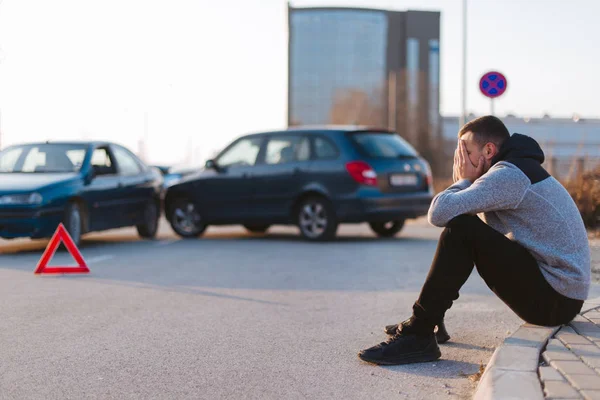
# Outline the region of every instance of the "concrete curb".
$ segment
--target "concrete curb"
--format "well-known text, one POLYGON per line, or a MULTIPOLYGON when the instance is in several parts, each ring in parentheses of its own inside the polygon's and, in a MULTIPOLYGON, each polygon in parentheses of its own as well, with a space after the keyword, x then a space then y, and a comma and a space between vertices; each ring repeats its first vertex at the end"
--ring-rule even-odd
MULTIPOLYGON (((544 400, 544 394, 538 373, 539 362, 542 350, 546 347, 548 340, 554 336, 561 327, 545 327, 528 324, 523 324, 517 331, 504 340, 503 344, 496 349, 490 360, 473 396, 473 400, 494 400, 519 399, 544 400)), ((600 298, 585 301, 580 314, 600 306, 600 298)))

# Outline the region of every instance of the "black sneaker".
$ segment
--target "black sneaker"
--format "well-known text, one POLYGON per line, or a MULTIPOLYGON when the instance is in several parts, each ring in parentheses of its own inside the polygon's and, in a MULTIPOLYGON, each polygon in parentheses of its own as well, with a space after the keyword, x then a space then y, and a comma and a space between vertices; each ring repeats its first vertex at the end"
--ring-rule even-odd
POLYGON ((364 361, 382 365, 396 365, 425 362, 434 361, 441 357, 441 352, 437 343, 434 332, 423 335, 419 334, 398 332, 397 334, 391 337, 386 341, 358 353, 358 357, 364 361))
MULTIPOLYGON (((450 340, 450 336, 446 329, 444 321, 442 321, 437 325, 436 338, 438 344, 443 344, 450 340)), ((391 335, 396 335, 398 328, 398 324, 389 325, 385 326, 384 330, 386 334, 391 335)))

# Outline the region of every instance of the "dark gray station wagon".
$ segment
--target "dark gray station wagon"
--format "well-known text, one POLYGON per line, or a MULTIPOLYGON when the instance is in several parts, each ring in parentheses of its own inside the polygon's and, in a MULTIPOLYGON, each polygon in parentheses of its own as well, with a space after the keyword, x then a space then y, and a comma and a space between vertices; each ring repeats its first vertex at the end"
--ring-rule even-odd
POLYGON ((234 141, 213 160, 207 160, 205 169, 168 188, 165 198, 166 215, 174 231, 182 237, 196 237, 201 235, 209 225, 243 224, 250 232, 264 232, 273 224, 296 224, 305 238, 313 241, 333 239, 340 223, 369 223, 375 233, 383 237, 391 237, 401 230, 406 219, 419 217, 426 214, 433 196, 432 179, 429 165, 412 147, 396 133, 378 129, 360 129, 328 127, 323 129, 313 128, 296 128, 278 132, 266 132, 244 136, 234 141))

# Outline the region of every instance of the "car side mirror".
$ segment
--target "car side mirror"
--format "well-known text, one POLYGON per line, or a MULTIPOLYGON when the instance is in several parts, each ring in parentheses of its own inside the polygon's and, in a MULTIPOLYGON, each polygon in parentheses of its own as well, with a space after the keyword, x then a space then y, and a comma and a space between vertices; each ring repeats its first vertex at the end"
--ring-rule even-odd
POLYGON ((85 180, 87 184, 91 183, 97 176, 98 174, 95 166, 92 166, 89 170, 86 176, 85 180))
POLYGON ((205 166, 206 169, 212 169, 216 171, 220 171, 220 169, 217 164, 214 160, 211 159, 206 161, 205 166))

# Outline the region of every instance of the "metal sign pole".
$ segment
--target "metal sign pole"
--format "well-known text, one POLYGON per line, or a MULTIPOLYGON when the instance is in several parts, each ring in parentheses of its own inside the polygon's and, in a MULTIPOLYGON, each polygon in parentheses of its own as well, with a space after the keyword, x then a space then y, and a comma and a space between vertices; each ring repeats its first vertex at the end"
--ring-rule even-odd
POLYGON ((490 99, 491 105, 491 115, 494 116, 494 98, 492 98, 490 99))
POLYGON ((463 0, 463 16, 462 20, 463 26, 462 37, 463 35, 462 68, 462 74, 461 111, 459 123, 460 127, 459 128, 463 126, 466 122, 466 92, 467 88, 466 85, 467 55, 467 0, 463 0))

